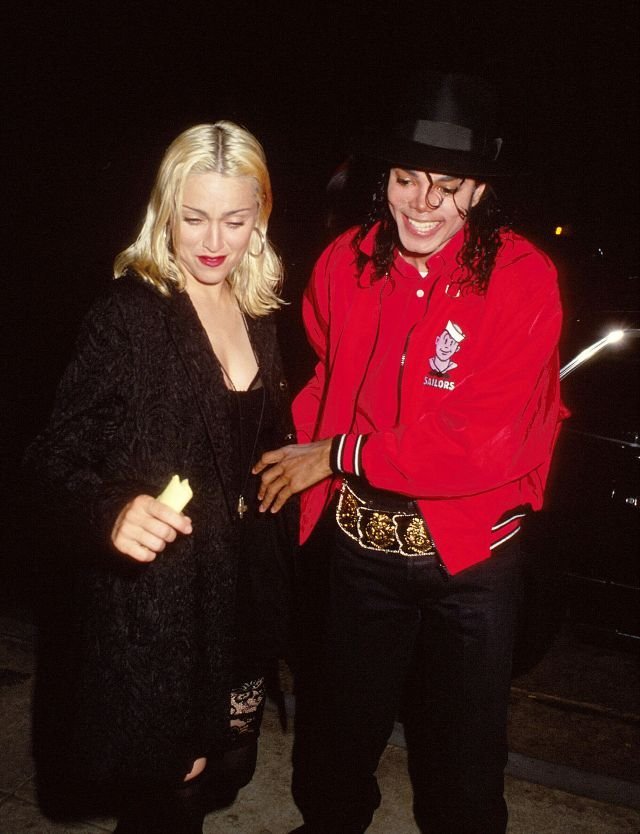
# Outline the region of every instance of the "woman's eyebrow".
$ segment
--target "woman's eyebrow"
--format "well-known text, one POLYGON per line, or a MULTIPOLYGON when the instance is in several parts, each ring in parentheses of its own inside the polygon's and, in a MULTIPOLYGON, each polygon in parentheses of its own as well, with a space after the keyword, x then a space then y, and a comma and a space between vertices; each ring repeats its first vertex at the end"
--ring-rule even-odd
POLYGON ((195 213, 202 215, 206 217, 208 216, 206 212, 200 209, 190 206, 186 204, 182 204, 182 208, 195 213))
MULTIPOLYGON (((244 207, 242 208, 234 209, 224 212, 222 216, 225 217, 236 214, 251 211, 252 207, 244 207)), ((182 208, 187 210, 198 214, 208 218, 209 216, 207 212, 201 209, 187 205, 188 204, 183 204, 182 208)))

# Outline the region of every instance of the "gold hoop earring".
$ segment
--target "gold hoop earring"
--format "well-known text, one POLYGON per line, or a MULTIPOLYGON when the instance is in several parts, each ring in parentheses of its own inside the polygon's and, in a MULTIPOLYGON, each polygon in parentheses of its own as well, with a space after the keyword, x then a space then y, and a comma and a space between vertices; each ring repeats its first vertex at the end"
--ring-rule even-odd
POLYGON ((254 227, 252 230, 252 234, 254 231, 258 235, 260 242, 260 246, 258 251, 254 252, 248 249, 248 254, 253 257, 259 257, 265 252, 266 241, 264 233, 258 228, 254 227))

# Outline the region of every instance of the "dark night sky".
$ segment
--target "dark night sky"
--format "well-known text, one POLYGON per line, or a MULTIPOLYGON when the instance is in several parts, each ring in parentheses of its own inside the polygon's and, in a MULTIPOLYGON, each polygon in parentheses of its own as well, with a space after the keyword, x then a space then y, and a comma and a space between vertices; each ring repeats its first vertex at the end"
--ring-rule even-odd
POLYGON ((181 130, 196 122, 230 118, 244 124, 262 140, 269 158, 275 197, 272 233, 288 267, 290 295, 294 296, 308 276, 308 259, 322 242, 323 188, 344 155, 346 136, 393 105, 397 92, 425 68, 481 72, 497 83, 508 106, 504 115, 506 141, 525 158, 533 174, 522 185, 527 219, 541 228, 570 221, 587 236, 619 245, 637 237, 638 3, 634 0, 604 4, 525 2, 340 2, 312 3, 229 2, 150 4, 130 3, 24 4, 10 12, 5 35, 13 85, 9 91, 8 164, 11 233, 10 286, 5 288, 9 321, 8 376, 15 407, 7 435, 17 437, 8 458, 41 422, 84 309, 109 276, 113 256, 133 239, 162 150, 181 130))
POLYGON ((106 198, 124 210, 122 233, 127 241, 163 148, 181 129, 195 122, 227 117, 241 121, 264 142, 273 170, 276 207, 313 201, 343 152, 345 136, 364 121, 380 115, 423 68, 480 71, 499 85, 505 102, 506 149, 517 147, 509 131, 521 137, 529 164, 546 185, 529 187, 538 196, 540 190, 552 214, 588 215, 593 205, 603 205, 601 189, 630 206, 636 203, 630 180, 637 176, 638 66, 638 2, 619 0, 604 4, 525 2, 328 2, 287 4, 270 2, 148 3, 130 3, 50 4, 23 11, 12 42, 14 73, 15 146, 28 151, 18 184, 42 198, 40 174, 64 190, 63 201, 78 199, 90 215, 106 198))

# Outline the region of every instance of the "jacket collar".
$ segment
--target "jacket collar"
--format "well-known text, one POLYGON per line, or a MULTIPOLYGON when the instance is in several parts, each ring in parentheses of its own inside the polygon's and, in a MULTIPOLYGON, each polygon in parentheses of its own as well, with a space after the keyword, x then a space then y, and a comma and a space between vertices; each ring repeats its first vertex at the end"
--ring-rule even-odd
POLYGON ((224 382, 220 366, 216 360, 208 338, 187 292, 175 292, 167 301, 167 327, 184 366, 186 377, 185 384, 190 384, 203 420, 230 517, 235 518, 235 503, 233 470, 231 456, 233 447, 227 399, 224 395, 224 382))
MULTIPOLYGON (((436 277, 446 271, 451 272, 457 266, 457 256, 464 244, 464 226, 448 241, 441 251, 429 257, 427 261, 430 276, 436 277)), ((413 278, 420 276, 417 270, 402 257, 396 248, 393 266, 402 276, 413 278)), ((373 254, 376 235, 381 223, 376 223, 369 231, 360 244, 360 250, 370 258, 373 254)), ((361 286, 372 286, 372 269, 367 265, 360 280, 361 286)))

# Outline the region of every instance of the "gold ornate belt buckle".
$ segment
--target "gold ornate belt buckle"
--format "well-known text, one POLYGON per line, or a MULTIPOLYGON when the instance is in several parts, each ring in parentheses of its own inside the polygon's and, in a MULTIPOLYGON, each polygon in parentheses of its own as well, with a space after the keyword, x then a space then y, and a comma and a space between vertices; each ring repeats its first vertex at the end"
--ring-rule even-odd
POLYGON ((347 482, 343 482, 336 512, 336 521, 343 532, 366 549, 409 556, 425 555, 433 557, 436 553, 436 549, 423 519, 418 513, 398 512, 388 512, 370 507, 351 489, 347 482))

